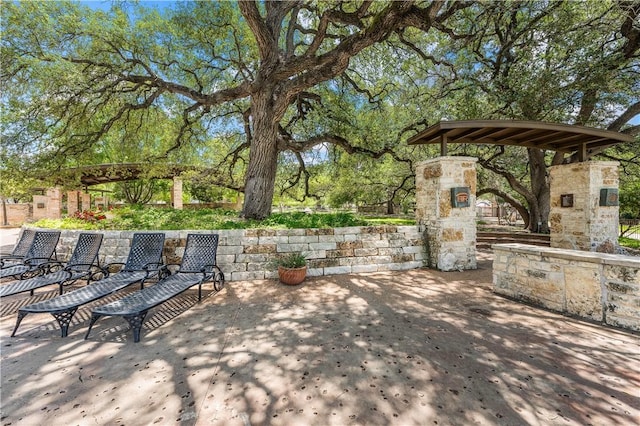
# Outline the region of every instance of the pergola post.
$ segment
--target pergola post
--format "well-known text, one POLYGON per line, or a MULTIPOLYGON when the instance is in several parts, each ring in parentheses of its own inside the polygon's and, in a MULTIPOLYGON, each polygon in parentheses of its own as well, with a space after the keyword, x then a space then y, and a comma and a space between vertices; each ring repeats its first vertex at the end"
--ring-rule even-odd
POLYGON ((610 161, 588 161, 552 166, 550 170, 550 239, 552 247, 588 251, 597 251, 612 252, 617 245, 619 230, 618 187, 619 185, 618 162, 610 161))
POLYGON ((420 163, 416 167, 416 219, 424 231, 423 235, 428 266, 444 271, 477 269, 476 254, 476 211, 475 207, 476 195, 476 158, 468 157, 450 157, 437 158, 420 163))

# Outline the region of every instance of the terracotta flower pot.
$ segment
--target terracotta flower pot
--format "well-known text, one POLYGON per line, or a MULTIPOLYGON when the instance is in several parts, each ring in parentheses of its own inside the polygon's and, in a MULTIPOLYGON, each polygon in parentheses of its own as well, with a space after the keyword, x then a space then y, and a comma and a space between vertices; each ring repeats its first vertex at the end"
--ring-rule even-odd
POLYGON ((303 282, 306 276, 307 266, 296 268, 284 268, 280 266, 278 268, 279 279, 283 284, 292 285, 297 285, 303 282))

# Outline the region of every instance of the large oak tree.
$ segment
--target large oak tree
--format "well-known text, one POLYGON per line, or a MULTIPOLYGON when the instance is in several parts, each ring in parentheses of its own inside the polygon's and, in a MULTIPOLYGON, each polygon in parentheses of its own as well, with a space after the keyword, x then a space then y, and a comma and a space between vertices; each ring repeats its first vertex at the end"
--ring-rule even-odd
POLYGON ((410 27, 454 35, 454 29, 446 26, 458 12, 470 6, 471 2, 434 0, 424 2, 408 1, 381 2, 365 1, 342 2, 296 1, 269 2, 241 1, 237 3, 188 2, 174 10, 141 12, 133 19, 127 3, 116 4, 110 13, 97 12, 68 3, 11 3, 2 7, 6 29, 2 43, 2 85, 9 89, 5 95, 14 124, 5 136, 8 141, 30 147, 32 154, 56 160, 79 156, 114 131, 131 130, 154 110, 170 115, 175 122, 172 146, 165 148, 166 154, 206 134, 206 121, 240 113, 244 119, 246 139, 242 145, 250 150, 242 187, 245 194, 243 217, 262 219, 271 212, 278 152, 286 148, 290 135, 282 131, 282 120, 311 96, 309 90, 344 73, 353 57, 374 44, 387 40, 392 34, 410 27))
MULTIPOLYGON (((3 140, 0 154, 13 168, 22 157, 30 170, 89 164, 104 161, 143 161, 160 166, 169 161, 188 163, 201 161, 220 170, 207 181, 246 193, 243 215, 254 218, 266 217, 271 208, 279 153, 289 151, 279 169, 294 173, 281 182, 282 192, 301 184, 310 196, 308 151, 324 144, 334 160, 345 154, 370 157, 392 159, 397 165, 384 181, 376 182, 391 198, 411 188, 412 161, 424 159, 425 151, 410 150, 403 144, 406 137, 439 119, 518 118, 586 124, 634 133, 638 129, 626 123, 638 112, 638 9, 633 2, 429 2, 300 2, 187 2, 173 9, 147 10, 118 1, 108 13, 65 3, 8 3, 2 9, 5 31, 2 38, 3 140)), ((506 178, 533 221, 544 223, 548 208, 547 165, 570 159, 532 150, 510 157, 511 149, 478 150, 482 165, 506 178)))

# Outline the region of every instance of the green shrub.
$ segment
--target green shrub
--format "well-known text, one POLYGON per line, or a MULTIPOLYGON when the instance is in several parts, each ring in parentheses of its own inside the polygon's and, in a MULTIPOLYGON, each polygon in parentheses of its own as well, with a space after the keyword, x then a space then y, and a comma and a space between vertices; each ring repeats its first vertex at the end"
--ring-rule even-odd
POLYGON ((91 221, 70 217, 58 220, 44 219, 33 224, 38 227, 61 229, 96 230, 215 230, 260 228, 281 229, 324 228, 377 225, 384 224, 407 225, 416 224, 412 219, 389 218, 381 217, 367 218, 344 212, 307 214, 303 212, 274 213, 262 221, 246 220, 238 217, 238 212, 230 210, 214 209, 182 210, 167 208, 154 208, 134 205, 115 209, 107 213, 105 219, 91 221))
POLYGON ((291 253, 283 256, 277 259, 276 262, 277 266, 285 268, 300 268, 306 266, 306 257, 301 253, 291 253))

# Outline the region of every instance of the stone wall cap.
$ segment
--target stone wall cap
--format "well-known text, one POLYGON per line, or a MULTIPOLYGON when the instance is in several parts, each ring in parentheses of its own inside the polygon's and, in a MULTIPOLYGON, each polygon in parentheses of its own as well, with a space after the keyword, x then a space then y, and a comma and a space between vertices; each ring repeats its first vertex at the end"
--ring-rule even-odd
POLYGON ((551 257, 559 258, 567 260, 576 260, 599 264, 603 264, 636 268, 640 268, 640 257, 623 255, 565 249, 513 243, 507 244, 496 244, 492 245, 492 250, 500 250, 551 257))
POLYGON ((502 250, 518 252, 540 255, 542 251, 545 247, 524 244, 518 243, 504 243, 502 244, 494 244, 491 246, 493 250, 502 250))

